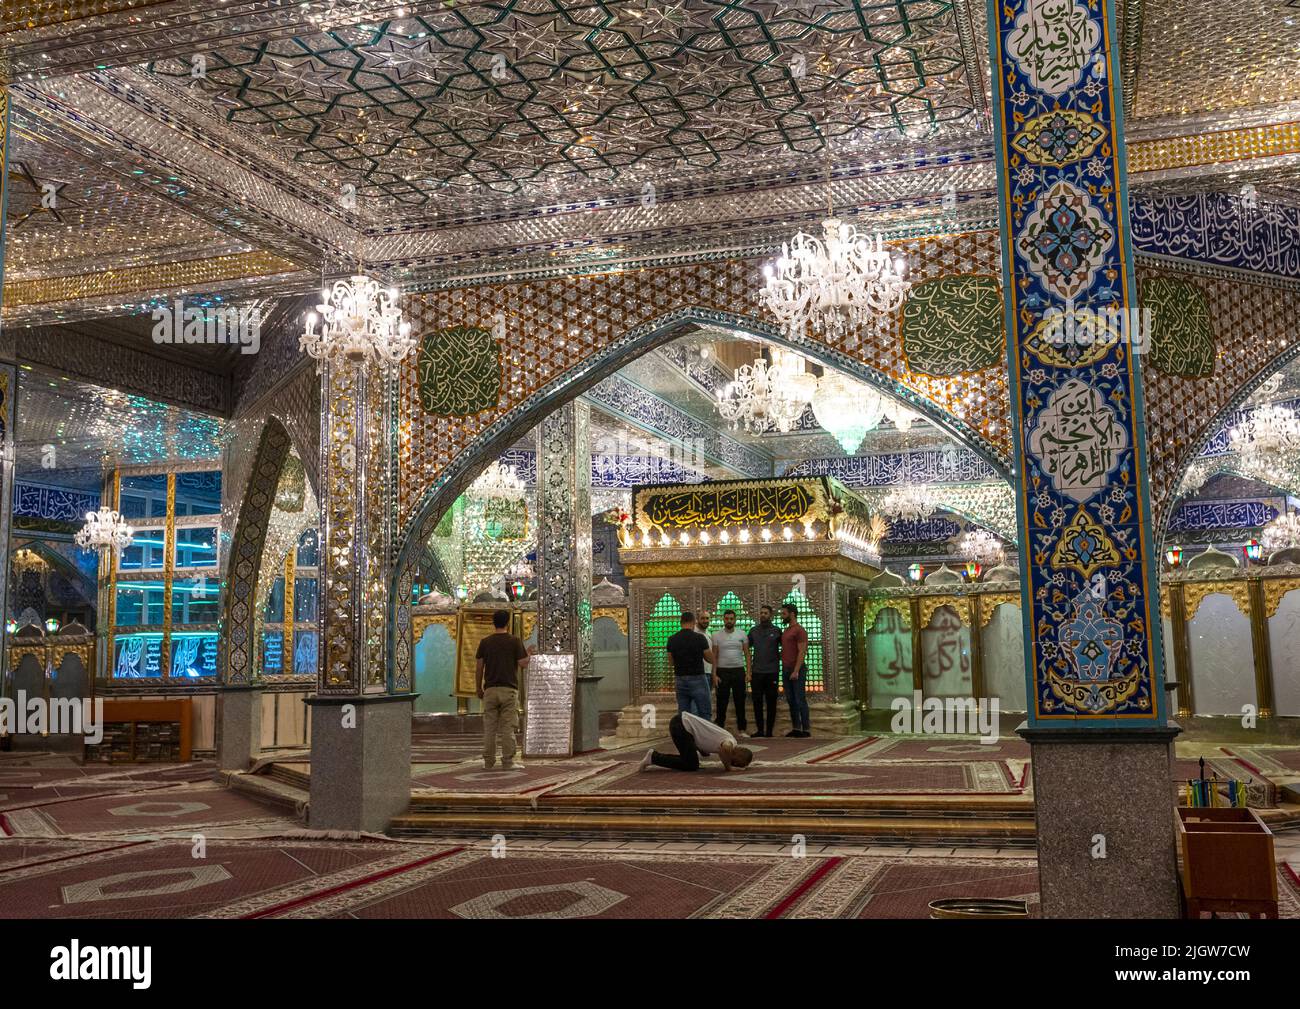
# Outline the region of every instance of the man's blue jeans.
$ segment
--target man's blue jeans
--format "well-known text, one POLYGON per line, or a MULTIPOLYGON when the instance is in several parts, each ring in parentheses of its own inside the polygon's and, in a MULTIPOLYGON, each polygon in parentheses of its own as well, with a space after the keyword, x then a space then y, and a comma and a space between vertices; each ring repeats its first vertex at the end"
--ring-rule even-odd
POLYGON ((783 687, 790 709, 792 726, 794 730, 810 731, 809 710, 805 690, 807 671, 805 666, 796 679, 792 679, 788 671, 783 671, 783 687))
POLYGON ((703 719, 712 720, 710 679, 707 675, 688 675, 676 677, 676 696, 679 712, 690 712, 703 719))

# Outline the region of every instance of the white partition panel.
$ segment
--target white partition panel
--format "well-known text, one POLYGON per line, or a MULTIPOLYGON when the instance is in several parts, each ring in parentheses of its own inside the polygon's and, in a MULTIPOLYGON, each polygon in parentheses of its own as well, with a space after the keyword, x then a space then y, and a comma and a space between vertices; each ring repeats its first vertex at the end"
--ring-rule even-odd
POLYGON ((913 689, 912 659, 912 634, 897 611, 886 607, 877 614, 874 626, 866 635, 865 649, 868 672, 868 701, 871 708, 888 708, 895 697, 911 698, 913 689))
POLYGON ((982 631, 981 639, 985 689, 987 696, 998 698, 1000 711, 1027 711, 1025 654, 1022 614, 1018 604, 1002 603, 995 607, 982 631))
POLYGON ((970 630, 951 606, 944 605, 935 610, 928 625, 921 631, 923 690, 925 696, 946 697, 968 697, 972 695, 972 676, 970 646, 970 630))
POLYGON ((1275 714, 1283 716, 1300 716, 1300 590, 1292 590, 1282 597, 1275 613, 1268 621, 1272 662, 1275 714))
MULTIPOLYGON (((1162 641, 1165 676, 1167 682, 1173 682, 1181 673, 1176 667, 1172 619, 1161 614, 1162 641)), ((1170 692, 1169 697, 1171 707, 1176 707, 1177 701, 1177 694, 1170 692)))
POLYGON ((600 711, 617 711, 632 701, 629 663, 628 638, 621 630, 616 620, 607 616, 602 616, 592 621, 593 649, 593 672, 602 677, 598 685, 598 703, 600 711))
POLYGON ((1241 715, 1243 706, 1256 703, 1252 645, 1249 621, 1229 596, 1217 593, 1206 597, 1188 626, 1190 667, 1195 713, 1205 715, 1241 715))
POLYGON ((415 689, 419 695, 415 703, 415 711, 427 713, 448 713, 457 711, 457 700, 453 694, 456 658, 456 646, 449 628, 441 623, 431 623, 425 629, 419 641, 415 642, 415 689))

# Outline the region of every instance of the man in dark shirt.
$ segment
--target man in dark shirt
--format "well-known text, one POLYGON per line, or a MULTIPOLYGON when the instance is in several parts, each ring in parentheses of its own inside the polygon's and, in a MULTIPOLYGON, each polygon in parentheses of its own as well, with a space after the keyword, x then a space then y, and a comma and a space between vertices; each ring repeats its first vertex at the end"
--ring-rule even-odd
POLYGON ((509 632, 510 614, 508 610, 497 610, 493 616, 494 631, 480 642, 476 655, 476 692, 482 703, 483 733, 483 756, 485 769, 491 770, 495 766, 497 737, 499 733, 503 769, 512 770, 517 745, 518 717, 518 672, 528 663, 531 652, 520 639, 509 632))
POLYGON ((810 736, 809 710, 805 692, 806 688, 807 669, 805 659, 808 647, 807 631, 799 624, 797 606, 786 602, 782 607, 782 616, 786 626, 781 636, 781 655, 784 689, 791 713, 792 729, 786 736, 805 738, 810 736))
POLYGON ((755 737, 771 737, 775 724, 781 657, 781 632, 774 624, 772 607, 764 605, 760 609, 760 621, 750 629, 746 641, 746 651, 751 673, 751 686, 755 719, 755 737), (766 721, 763 715, 766 707, 766 721))
POLYGON ((703 719, 711 719, 711 693, 709 679, 705 672, 704 662, 713 662, 714 658, 707 639, 695 629, 695 620, 693 612, 687 611, 681 615, 681 630, 669 638, 666 647, 674 670, 676 682, 676 694, 679 712, 690 712, 703 719))

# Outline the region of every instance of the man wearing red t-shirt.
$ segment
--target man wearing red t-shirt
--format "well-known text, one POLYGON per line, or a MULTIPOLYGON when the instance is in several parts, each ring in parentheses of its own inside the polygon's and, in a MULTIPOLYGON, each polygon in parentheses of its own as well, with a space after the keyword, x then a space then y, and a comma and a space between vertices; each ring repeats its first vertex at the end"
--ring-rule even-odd
POLYGON ((786 626, 781 639, 782 671, 782 684, 791 712, 792 730, 785 735, 789 737, 806 738, 810 736, 809 710, 805 692, 807 671, 805 661, 808 645, 808 635, 798 620, 798 610, 794 604, 787 603, 782 606, 782 616, 786 626))

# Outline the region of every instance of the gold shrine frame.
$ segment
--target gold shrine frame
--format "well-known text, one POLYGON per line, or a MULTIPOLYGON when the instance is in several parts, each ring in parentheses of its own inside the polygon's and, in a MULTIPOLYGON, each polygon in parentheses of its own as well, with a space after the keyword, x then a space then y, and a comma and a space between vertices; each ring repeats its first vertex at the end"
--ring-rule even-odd
POLYGON ((633 498, 633 525, 644 532, 672 529, 694 529, 783 524, 810 524, 816 521, 827 523, 831 520, 833 496, 826 477, 807 477, 711 482, 689 485, 636 487, 633 498))
MULTIPOLYGON (((494 632, 493 617, 497 610, 506 607, 494 607, 490 609, 475 609, 462 607, 457 614, 417 614, 412 618, 418 632, 414 640, 418 641, 428 626, 437 623, 445 625, 453 633, 457 651, 457 656, 453 694, 459 698, 477 697, 476 669, 477 649, 483 639, 494 632)), ((511 621, 509 626, 510 632, 526 641, 531 633, 530 616, 535 624, 535 612, 510 609, 511 621)))
POLYGON ((461 609, 457 637, 457 661, 454 694, 458 697, 477 697, 476 674, 476 654, 480 642, 494 631, 493 622, 494 610, 479 610, 461 609))

